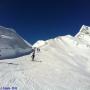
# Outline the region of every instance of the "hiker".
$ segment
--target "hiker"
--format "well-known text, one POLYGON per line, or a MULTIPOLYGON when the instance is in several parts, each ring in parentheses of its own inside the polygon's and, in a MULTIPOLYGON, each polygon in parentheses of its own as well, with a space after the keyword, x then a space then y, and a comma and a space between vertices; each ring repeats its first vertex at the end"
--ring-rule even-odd
POLYGON ((37 52, 40 52, 40 48, 37 48, 37 52))
POLYGON ((32 55, 31 58, 32 56, 32 61, 34 61, 35 57, 35 49, 33 49, 32 55))

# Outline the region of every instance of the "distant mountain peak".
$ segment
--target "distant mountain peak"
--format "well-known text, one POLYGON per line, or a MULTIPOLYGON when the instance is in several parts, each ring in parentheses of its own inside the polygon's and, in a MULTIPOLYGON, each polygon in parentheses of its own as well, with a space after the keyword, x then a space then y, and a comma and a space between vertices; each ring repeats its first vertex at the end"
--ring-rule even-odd
POLYGON ((80 27, 80 32, 86 31, 90 31, 90 27, 85 25, 82 25, 81 29, 80 27))
POLYGON ((81 25, 83 26, 81 27, 79 32, 77 33, 75 37, 79 37, 79 38, 83 36, 87 36, 85 35, 90 36, 90 27, 85 25, 81 25))

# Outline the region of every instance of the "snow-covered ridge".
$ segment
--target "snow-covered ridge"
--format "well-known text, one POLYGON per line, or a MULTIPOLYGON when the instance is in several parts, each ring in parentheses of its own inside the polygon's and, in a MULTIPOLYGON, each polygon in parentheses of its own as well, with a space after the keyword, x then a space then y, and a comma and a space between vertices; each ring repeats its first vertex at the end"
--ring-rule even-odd
POLYGON ((64 43, 64 41, 68 43, 70 43, 71 47, 72 45, 77 46, 82 46, 82 45, 86 47, 90 47, 90 27, 85 25, 81 25, 83 26, 81 27, 79 32, 74 36, 68 35, 63 36, 59 36, 55 38, 44 41, 42 40, 37 41, 33 46, 34 47, 41 47, 48 44, 50 40, 51 41, 52 39, 52 41, 57 40, 55 41, 62 40, 64 43))
POLYGON ((90 37, 90 27, 85 25, 82 25, 81 29, 80 30, 76 35, 75 37, 79 37, 81 35, 89 35, 90 37))
POLYGON ((3 30, 5 29, 6 32, 6 30, 9 31, 16 33, 16 31, 14 29, 5 27, 4 26, 0 26, 0 30, 4 29, 3 30))
POLYGON ((32 47, 36 47, 39 48, 45 45, 47 43, 43 40, 40 40, 36 42, 32 47))
POLYGON ((78 33, 76 34, 75 38, 77 38, 81 41, 87 45, 90 45, 90 27, 89 26, 83 25, 78 33))
POLYGON ((75 37, 81 38, 84 39, 83 37, 87 35, 88 36, 90 36, 90 27, 88 26, 82 25, 81 29, 80 30, 76 35, 75 37))
POLYGON ((15 58, 19 56, 25 55, 31 52, 32 49, 30 44, 19 35, 16 33, 16 31, 10 28, 11 29, 1 26, 0 27, 0 59, 15 58))

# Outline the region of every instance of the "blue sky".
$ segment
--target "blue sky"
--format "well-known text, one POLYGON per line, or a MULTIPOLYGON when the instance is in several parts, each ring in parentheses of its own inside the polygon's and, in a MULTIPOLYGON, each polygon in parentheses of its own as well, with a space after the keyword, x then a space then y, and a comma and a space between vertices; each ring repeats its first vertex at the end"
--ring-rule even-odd
POLYGON ((57 36, 69 34, 74 35, 79 31, 80 27, 84 24, 90 26, 90 1, 88 0, 40 0, 42 1, 36 0, 37 1, 33 0, 2 0, 2 1, 0 0, 0 25, 7 27, 14 28, 22 37, 28 41, 33 44, 34 43, 38 40, 46 40, 50 38, 53 38, 57 36))

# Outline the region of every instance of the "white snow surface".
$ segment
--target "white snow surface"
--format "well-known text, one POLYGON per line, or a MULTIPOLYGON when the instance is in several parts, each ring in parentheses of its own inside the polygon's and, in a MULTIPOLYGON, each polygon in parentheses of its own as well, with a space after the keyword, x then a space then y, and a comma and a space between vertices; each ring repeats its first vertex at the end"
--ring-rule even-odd
POLYGON ((80 32, 77 36, 73 37, 69 35, 56 37, 56 38, 45 41, 44 40, 45 44, 41 47, 40 48, 40 52, 38 53, 36 53, 35 61, 31 61, 31 55, 32 54, 28 55, 13 59, 0 60, 0 87, 17 87, 17 90, 90 90, 90 47, 87 46, 87 42, 84 43, 84 40, 77 37, 81 34, 80 32))
POLYGON ((40 40, 36 42, 32 47, 38 47, 36 48, 41 47, 45 45, 45 41, 44 40, 40 40))

